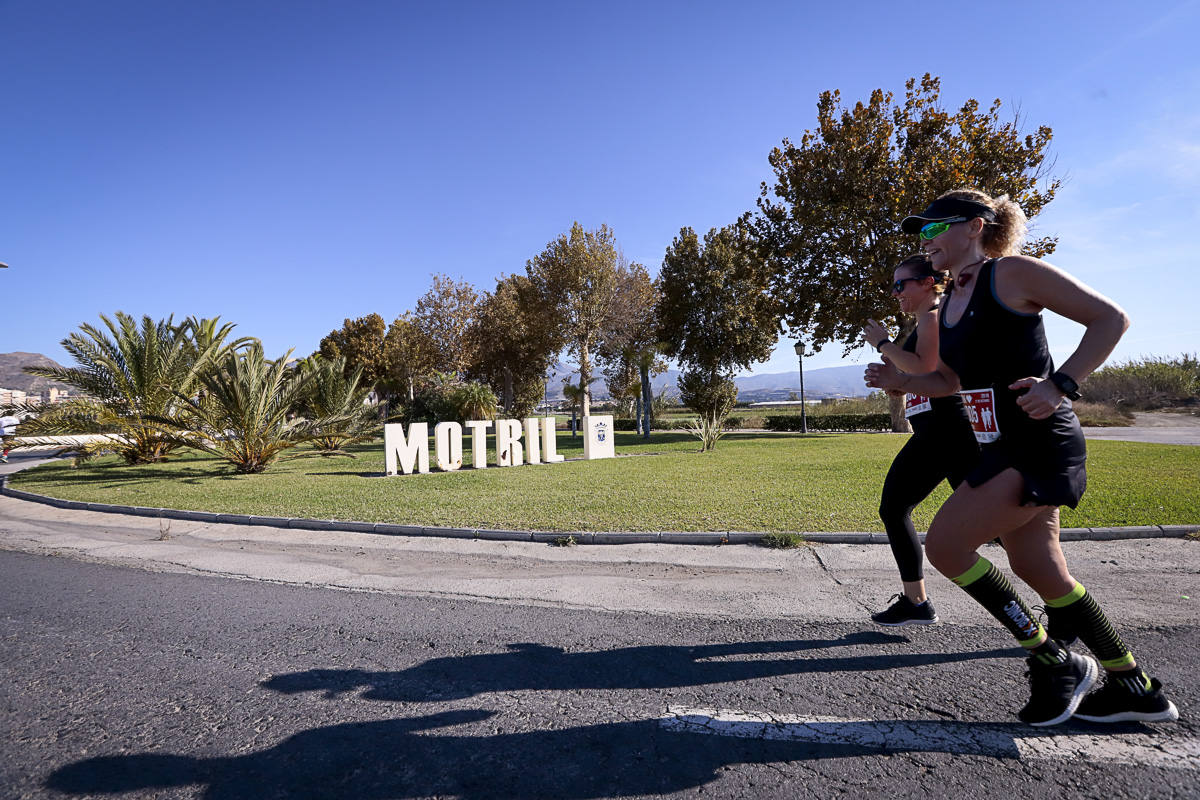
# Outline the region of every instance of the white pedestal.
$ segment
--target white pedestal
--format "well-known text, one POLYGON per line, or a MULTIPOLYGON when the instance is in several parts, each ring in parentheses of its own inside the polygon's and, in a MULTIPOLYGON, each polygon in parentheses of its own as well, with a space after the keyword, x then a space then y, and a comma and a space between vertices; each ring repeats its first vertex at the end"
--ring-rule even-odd
POLYGON ((609 415, 602 415, 594 416, 590 415, 583 418, 584 449, 584 459, 589 460, 615 457, 615 449, 613 416, 609 415))

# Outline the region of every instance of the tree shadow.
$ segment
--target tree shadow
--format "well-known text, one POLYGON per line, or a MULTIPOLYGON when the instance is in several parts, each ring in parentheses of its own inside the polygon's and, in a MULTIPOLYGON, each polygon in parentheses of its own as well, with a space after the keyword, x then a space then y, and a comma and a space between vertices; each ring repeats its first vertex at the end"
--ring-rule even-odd
MULTIPOLYGON (((699 731, 671 725, 672 717, 487 735, 478 733, 478 726, 496 713, 479 709, 450 711, 416 718, 340 724, 300 732, 267 749, 238 756, 210 757, 149 753, 89 758, 58 768, 46 779, 46 787, 70 794, 110 793, 198 785, 207 800, 318 797, 338 797, 362 799, 456 796, 470 800, 501 797, 600 798, 664 794, 708 785, 729 765, 791 762, 910 752, 938 752, 1020 759, 1022 741, 1050 734, 1013 724, 889 720, 804 724, 801 740, 750 730, 699 731), (476 725, 476 732, 429 732, 461 725, 476 725)), ((1071 730, 1055 729, 1055 737, 1070 736, 1071 730)))
MULTIPOLYGON (((73 484, 85 485, 99 489, 110 489, 149 484, 158 484, 168 477, 172 481, 196 484, 208 479, 236 477, 233 474, 216 468, 184 467, 172 466, 169 472, 147 466, 136 466, 120 464, 98 465, 95 469, 72 471, 70 477, 73 484)), ((37 491, 37 487, 43 485, 55 486, 63 482, 63 473, 30 471, 22 474, 21 486, 30 491, 37 491)))
POLYGON ((821 658, 796 658, 797 652, 834 647, 904 643, 907 637, 879 632, 855 632, 837 639, 775 641, 689 646, 639 646, 600 651, 568 652, 561 648, 532 643, 509 644, 506 652, 431 659, 403 670, 381 672, 352 669, 315 669, 274 676, 261 682, 262 687, 287 694, 321 690, 328 698, 363 689, 362 698, 395 702, 428 702, 468 698, 485 693, 548 690, 657 689, 715 684, 806 673, 877 671, 1013 655, 1017 648, 961 653, 903 653, 821 658))

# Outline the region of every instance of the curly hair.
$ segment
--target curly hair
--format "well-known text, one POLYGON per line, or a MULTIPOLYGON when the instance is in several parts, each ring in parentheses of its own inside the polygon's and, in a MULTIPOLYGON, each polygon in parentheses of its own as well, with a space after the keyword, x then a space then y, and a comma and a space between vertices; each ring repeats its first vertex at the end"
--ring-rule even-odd
POLYGON ((1027 227, 1027 218, 1021 207, 1006 194, 994 198, 979 190, 968 188, 960 188, 943 193, 940 197, 968 200, 986 205, 994 211, 996 219, 992 222, 985 221, 982 242, 985 255, 996 258, 1019 254, 1026 235, 1027 227))

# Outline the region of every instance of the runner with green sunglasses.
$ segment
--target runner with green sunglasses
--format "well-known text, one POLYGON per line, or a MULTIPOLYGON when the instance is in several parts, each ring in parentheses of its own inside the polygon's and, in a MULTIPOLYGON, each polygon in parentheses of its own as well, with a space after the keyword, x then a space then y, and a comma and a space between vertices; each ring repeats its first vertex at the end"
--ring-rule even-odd
POLYGON ((955 190, 942 195, 920 214, 905 218, 901 230, 918 235, 935 269, 950 270, 953 289, 940 308, 938 365, 934 371, 919 376, 900 373, 890 364, 871 364, 865 376, 869 386, 930 396, 961 395, 982 451, 978 462, 938 512, 925 538, 925 553, 931 563, 1003 623, 1027 651, 1031 698, 1017 716, 1033 726, 1057 725, 1073 716, 1096 722, 1175 720, 1179 711, 1164 695, 1160 682, 1145 673, 1093 597, 1070 575, 1059 541, 1059 506, 1076 507, 1086 487, 1086 446, 1070 401, 1079 397, 1078 385, 1105 361, 1128 326, 1129 319, 1118 305, 1044 261, 1019 254, 1027 223, 1021 208, 1005 196, 996 199, 975 190, 955 190), (1003 542, 1012 570, 1045 600, 1049 631, 1039 623, 1000 570, 975 551, 997 536, 1003 542), (1079 323, 1087 329, 1074 352, 1055 370, 1040 313, 1048 309, 1079 323), (1088 694, 1099 673, 1095 658, 1070 652, 1066 643, 1079 637, 1108 673, 1104 687, 1088 694))

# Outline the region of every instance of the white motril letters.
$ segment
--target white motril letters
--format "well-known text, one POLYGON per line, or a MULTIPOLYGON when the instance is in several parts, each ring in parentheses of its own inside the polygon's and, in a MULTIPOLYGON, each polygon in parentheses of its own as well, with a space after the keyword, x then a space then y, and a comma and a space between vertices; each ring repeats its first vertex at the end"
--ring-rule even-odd
MULTIPOLYGON (((434 430, 434 462, 440 471, 454 471, 464 465, 464 427, 469 431, 471 439, 471 465, 477 469, 487 468, 487 432, 494 427, 496 438, 496 466, 518 466, 522 464, 561 463, 565 458, 556 452, 555 417, 535 417, 522 420, 504 419, 438 423, 434 430)), ((388 475, 430 472, 430 452, 428 423, 415 422, 406 427, 400 424, 385 424, 385 468, 388 475)), ((612 416, 585 418, 585 459, 614 457, 612 416)))

